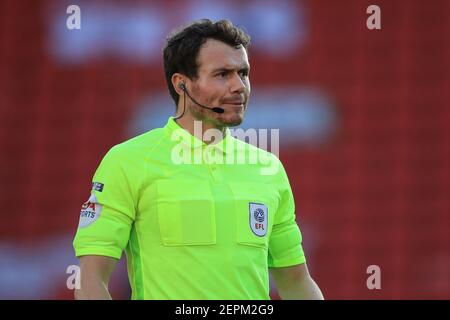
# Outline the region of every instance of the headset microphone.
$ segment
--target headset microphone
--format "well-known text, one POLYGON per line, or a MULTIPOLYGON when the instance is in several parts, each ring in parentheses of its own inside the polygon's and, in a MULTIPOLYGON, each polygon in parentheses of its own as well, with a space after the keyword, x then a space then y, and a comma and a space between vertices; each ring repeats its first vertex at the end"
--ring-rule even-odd
POLYGON ((224 113, 224 109, 219 107, 211 107, 205 106, 199 103, 194 99, 189 94, 185 85, 183 82, 179 82, 181 83, 178 85, 179 88, 183 90, 186 95, 196 104, 201 107, 215 112, 219 114, 220 114, 224 113))

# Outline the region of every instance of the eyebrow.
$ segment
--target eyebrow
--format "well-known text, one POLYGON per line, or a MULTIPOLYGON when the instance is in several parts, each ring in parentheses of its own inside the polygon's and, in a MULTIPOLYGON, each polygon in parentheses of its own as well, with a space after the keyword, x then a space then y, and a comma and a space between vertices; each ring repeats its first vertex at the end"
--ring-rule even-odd
POLYGON ((213 70, 212 73, 215 73, 224 71, 228 72, 236 70, 236 69, 241 70, 249 71, 250 70, 250 66, 248 65, 244 65, 238 68, 223 67, 219 68, 213 70))

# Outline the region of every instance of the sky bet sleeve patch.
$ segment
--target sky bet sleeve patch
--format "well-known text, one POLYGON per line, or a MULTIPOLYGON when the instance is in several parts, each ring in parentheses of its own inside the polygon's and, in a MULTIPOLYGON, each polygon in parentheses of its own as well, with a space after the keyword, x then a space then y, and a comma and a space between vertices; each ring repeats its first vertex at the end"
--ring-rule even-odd
POLYGON ((85 202, 82 206, 80 216, 79 224, 78 228, 83 228, 89 226, 99 218, 102 207, 97 201, 96 197, 93 193, 91 195, 87 202, 85 202))

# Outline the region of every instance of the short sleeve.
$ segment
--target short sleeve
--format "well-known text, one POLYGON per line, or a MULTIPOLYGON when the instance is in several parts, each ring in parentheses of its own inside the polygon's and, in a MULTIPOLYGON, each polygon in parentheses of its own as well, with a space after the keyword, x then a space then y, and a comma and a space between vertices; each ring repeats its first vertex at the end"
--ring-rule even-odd
POLYGON ((269 240, 269 247, 268 262, 269 268, 291 266, 305 263, 306 261, 302 246, 302 237, 300 229, 296 222, 295 207, 295 202, 288 178, 283 166, 279 161, 280 168, 278 181, 280 193, 280 203, 275 215, 273 228, 269 240))
POLYGON ((123 151, 118 151, 114 146, 105 156, 96 171, 93 178, 91 194, 89 200, 81 207, 80 220, 73 244, 75 251, 77 257, 85 255, 102 255, 120 259, 122 252, 127 245, 129 239, 131 227, 135 218, 135 197, 129 182, 129 175, 126 169, 126 159, 123 151))

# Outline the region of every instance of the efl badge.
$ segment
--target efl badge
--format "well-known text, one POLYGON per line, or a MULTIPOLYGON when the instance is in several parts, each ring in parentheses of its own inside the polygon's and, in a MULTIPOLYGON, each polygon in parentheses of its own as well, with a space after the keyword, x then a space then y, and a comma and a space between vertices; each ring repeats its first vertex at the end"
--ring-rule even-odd
POLYGON ((268 210, 266 205, 257 203, 249 203, 249 220, 250 226, 254 234, 260 237, 265 236, 267 232, 268 220, 268 210))
POLYGON ((82 228, 87 227, 99 218, 102 207, 97 201, 96 197, 93 193, 91 195, 87 202, 85 202, 82 206, 80 215, 79 226, 77 227, 82 228))

